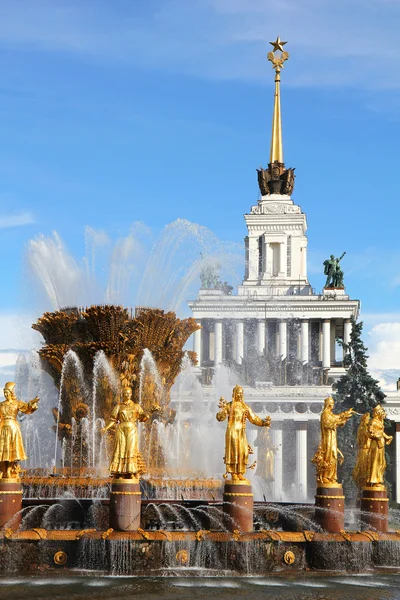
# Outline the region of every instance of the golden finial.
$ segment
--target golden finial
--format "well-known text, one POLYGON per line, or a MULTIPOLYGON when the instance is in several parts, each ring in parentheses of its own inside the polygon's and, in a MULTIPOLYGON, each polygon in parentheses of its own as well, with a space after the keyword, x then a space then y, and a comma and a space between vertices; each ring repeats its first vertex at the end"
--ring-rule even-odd
POLYGON ((273 46, 273 50, 268 53, 267 58, 271 62, 276 74, 275 77, 275 84, 274 107, 272 125, 272 131, 270 157, 270 163, 276 162, 283 163, 282 127, 281 124, 280 93, 280 70, 284 67, 284 63, 289 57, 289 53, 284 50, 283 47, 287 42, 282 42, 279 35, 275 42, 268 42, 273 46))
POLYGON ((286 41, 284 42, 280 40, 280 36, 278 36, 275 42, 269 42, 273 47, 273 52, 279 50, 282 52, 284 51, 283 48, 284 45, 288 43, 286 41))

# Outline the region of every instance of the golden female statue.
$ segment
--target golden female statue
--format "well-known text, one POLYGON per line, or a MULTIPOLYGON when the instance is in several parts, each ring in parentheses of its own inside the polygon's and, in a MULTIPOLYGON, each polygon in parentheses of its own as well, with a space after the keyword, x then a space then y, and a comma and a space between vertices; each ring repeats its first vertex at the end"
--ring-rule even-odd
POLYGON ((341 465, 344 459, 337 445, 337 427, 344 425, 354 412, 352 408, 339 414, 333 414, 334 400, 331 396, 325 399, 324 408, 321 414, 320 424, 321 430, 321 441, 318 449, 312 461, 315 465, 317 470, 317 481, 319 485, 337 483, 337 469, 338 457, 341 465))
POLYGON ((383 408, 378 404, 373 410, 372 417, 368 427, 368 435, 370 439, 370 446, 368 452, 366 482, 367 486, 376 486, 383 485, 386 466, 385 451, 385 445, 389 445, 392 441, 394 437, 387 435, 384 431, 384 421, 386 414, 383 408))
POLYGON ((225 439, 225 455, 224 460, 226 467, 225 479, 230 472, 233 481, 246 480, 245 475, 246 469, 248 465, 249 445, 246 438, 246 422, 247 418, 253 425, 269 427, 271 420, 269 416, 263 419, 256 415, 252 410, 244 401, 243 390, 240 386, 236 385, 233 390, 232 401, 228 403, 221 397, 219 404, 220 411, 215 415, 218 421, 228 420, 225 439))
POLYGON ((7 479, 18 479, 19 467, 18 462, 27 459, 24 448, 20 427, 17 418, 18 412, 22 412, 26 414, 30 414, 36 411, 39 398, 37 397, 27 403, 18 400, 14 392, 15 382, 7 382, 3 391, 5 399, 0 405, 0 478, 7 479))
POLYGON ((368 455, 371 441, 368 434, 368 430, 370 418, 370 413, 365 413, 361 418, 357 433, 358 452, 357 461, 353 473, 353 478, 358 488, 360 489, 366 485, 367 471, 368 455))
POLYGON ((260 429, 257 437, 254 443, 254 445, 258 447, 257 466, 255 474, 263 478, 265 481, 270 482, 274 481, 274 468, 275 454, 277 451, 277 447, 273 446, 269 429, 265 428, 260 429))
POLYGON ((149 418, 138 403, 132 401, 132 389, 128 386, 124 386, 122 390, 122 401, 113 408, 109 423, 101 430, 101 434, 114 427, 116 428, 114 444, 113 457, 109 469, 111 473, 118 477, 133 479, 139 478, 140 475, 146 472, 146 466, 139 451, 138 442, 138 421, 144 422, 149 418))

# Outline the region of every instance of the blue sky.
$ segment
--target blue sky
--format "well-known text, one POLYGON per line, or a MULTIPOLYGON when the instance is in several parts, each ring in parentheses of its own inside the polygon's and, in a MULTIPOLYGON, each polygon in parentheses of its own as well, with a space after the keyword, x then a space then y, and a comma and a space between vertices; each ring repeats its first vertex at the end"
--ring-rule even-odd
POLYGON ((106 233, 111 243, 128 234, 132 223, 142 221, 155 234, 179 217, 207 227, 218 239, 240 245, 246 232, 243 216, 258 199, 255 168, 268 162, 274 74, 266 58, 269 44, 279 33, 291 55, 282 75, 282 103, 285 163, 296 168, 295 200, 307 214, 309 230, 309 279, 316 289, 323 287, 322 262, 329 254, 347 252, 343 265, 348 294, 361 300, 366 327, 366 341, 375 356, 376 367, 400 368, 400 270, 398 186, 397 180, 400 130, 400 3, 395 0, 82 0, 1 0, 0 5, 0 260, 4 286, 0 301, 0 349, 18 348, 30 345, 29 321, 51 305, 38 293, 29 273, 26 256, 29 240, 56 230, 78 264, 85 253, 85 226, 106 233))

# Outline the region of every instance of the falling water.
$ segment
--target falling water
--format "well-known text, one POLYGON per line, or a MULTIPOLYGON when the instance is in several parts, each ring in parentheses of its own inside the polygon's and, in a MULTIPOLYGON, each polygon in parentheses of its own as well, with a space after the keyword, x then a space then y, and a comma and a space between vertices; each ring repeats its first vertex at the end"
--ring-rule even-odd
POLYGON ((54 455, 54 467, 58 466, 57 465, 58 438, 60 418, 62 407, 62 396, 64 391, 66 378, 70 374, 68 370, 72 369, 78 380, 80 390, 84 391, 84 396, 88 398, 88 393, 86 388, 82 363, 76 353, 70 349, 65 355, 64 357, 61 374, 57 416, 56 431, 54 455))
POLYGON ((81 468, 85 465, 83 459, 86 454, 87 465, 90 463, 91 451, 91 441, 92 441, 90 433, 90 423, 89 418, 85 417, 80 420, 80 451, 79 455, 80 461, 79 467, 81 468))
POLYGON ((144 350, 142 358, 140 364, 140 370, 139 375, 140 379, 139 396, 139 403, 142 399, 143 389, 145 384, 146 378, 149 375, 156 385, 157 391, 160 396, 163 388, 161 378, 155 361, 150 351, 146 348, 144 350))
MULTIPOLYGON (((93 366, 92 404, 91 416, 92 420, 92 437, 91 444, 92 452, 91 456, 92 466, 96 468, 96 456, 99 456, 98 453, 97 435, 100 430, 99 426, 100 424, 99 417, 97 414, 97 403, 98 387, 101 379, 105 379, 113 394, 116 395, 118 392, 119 382, 117 376, 103 351, 98 351, 95 356, 93 366)), ((102 422, 100 426, 104 426, 104 422, 102 422)))
POLYGON ((200 272, 205 265, 218 263, 223 266, 221 276, 228 279, 233 284, 239 283, 242 260, 242 249, 240 245, 220 241, 208 228, 180 218, 165 227, 156 239, 147 227, 139 223, 134 223, 128 235, 112 244, 107 234, 86 228, 86 255, 80 263, 73 258, 57 233, 48 237, 41 235, 29 242, 27 259, 36 281, 40 284, 55 311, 66 306, 82 306, 102 303, 131 304, 161 307, 170 310, 179 310, 191 295, 195 294, 198 287, 200 272))

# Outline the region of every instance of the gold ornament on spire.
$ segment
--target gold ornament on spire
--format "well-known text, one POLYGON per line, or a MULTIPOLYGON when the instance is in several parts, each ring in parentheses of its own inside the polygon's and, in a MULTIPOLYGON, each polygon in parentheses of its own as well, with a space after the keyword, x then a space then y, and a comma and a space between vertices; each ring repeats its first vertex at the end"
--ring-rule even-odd
POLYGON ((269 42, 273 47, 273 52, 277 51, 278 50, 282 52, 284 51, 283 48, 284 45, 287 44, 287 41, 284 42, 280 40, 280 36, 278 36, 275 42, 269 42))
POLYGON ((294 168, 286 168, 284 163, 283 152, 280 95, 280 74, 285 62, 289 57, 289 53, 284 50, 284 46, 288 43, 278 36, 275 41, 269 42, 274 49, 267 54, 268 59, 272 64, 272 66, 275 71, 275 84, 274 105, 272 123, 272 130, 270 152, 270 159, 267 170, 261 166, 257 171, 259 187, 262 196, 273 194, 284 195, 291 195, 293 191, 295 177, 294 172, 294 168))
POLYGON ((272 131, 270 155, 270 163, 276 162, 283 164, 283 154, 282 131, 281 118, 280 95, 280 70, 284 67, 284 63, 289 57, 289 53, 283 50, 283 46, 288 42, 281 42, 279 35, 275 42, 268 42, 273 46, 273 50, 268 53, 267 57, 275 70, 275 84, 274 107, 272 123, 272 131))

